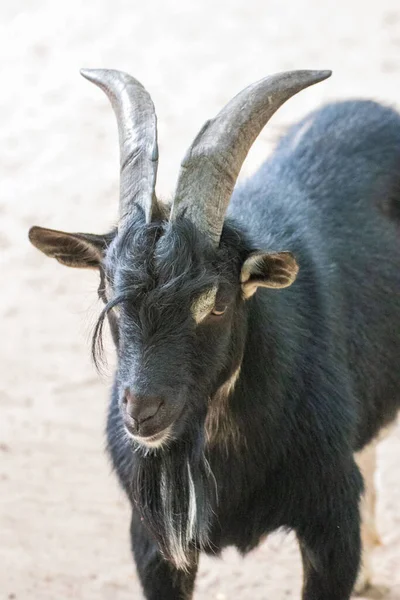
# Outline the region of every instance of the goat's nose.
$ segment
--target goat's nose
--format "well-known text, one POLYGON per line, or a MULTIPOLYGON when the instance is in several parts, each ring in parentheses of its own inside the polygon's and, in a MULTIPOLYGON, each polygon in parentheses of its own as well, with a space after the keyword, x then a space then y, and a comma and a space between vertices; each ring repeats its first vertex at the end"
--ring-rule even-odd
POLYGON ((131 390, 127 389, 124 395, 124 402, 126 410, 129 416, 139 425, 155 416, 163 403, 163 401, 160 397, 154 396, 146 396, 133 393, 131 390))

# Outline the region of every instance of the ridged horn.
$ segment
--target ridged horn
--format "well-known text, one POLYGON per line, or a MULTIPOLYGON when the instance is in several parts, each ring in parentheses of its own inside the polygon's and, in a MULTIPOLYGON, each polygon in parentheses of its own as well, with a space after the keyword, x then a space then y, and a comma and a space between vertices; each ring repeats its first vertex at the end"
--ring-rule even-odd
POLYGON ((154 106, 150 96, 141 83, 129 75, 121 71, 104 69, 82 69, 80 72, 85 78, 94 83, 104 91, 109 98, 117 120, 119 134, 120 154, 120 218, 122 219, 131 212, 134 203, 141 206, 145 214, 146 222, 151 222, 153 216, 157 211, 157 201, 155 195, 155 188, 158 160, 157 131, 157 122, 154 106))
POLYGON ((182 215, 191 220, 197 227, 208 235, 215 246, 219 244, 225 213, 241 167, 252 144, 270 118, 285 101, 303 89, 327 78, 331 75, 331 71, 311 71, 304 70, 281 73, 267 77, 247 87, 230 101, 213 120, 207 121, 190 147, 182 163, 171 213, 172 220, 182 215))

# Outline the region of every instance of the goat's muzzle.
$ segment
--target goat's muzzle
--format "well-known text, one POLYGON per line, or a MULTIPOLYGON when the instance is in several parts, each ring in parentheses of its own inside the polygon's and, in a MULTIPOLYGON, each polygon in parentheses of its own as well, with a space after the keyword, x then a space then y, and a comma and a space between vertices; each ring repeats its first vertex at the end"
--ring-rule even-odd
POLYGON ((165 401, 160 396, 154 396, 137 394, 127 388, 123 395, 121 406, 125 426, 128 432, 139 442, 149 446, 157 446, 163 443, 168 435, 170 428, 170 419, 165 410, 165 401))

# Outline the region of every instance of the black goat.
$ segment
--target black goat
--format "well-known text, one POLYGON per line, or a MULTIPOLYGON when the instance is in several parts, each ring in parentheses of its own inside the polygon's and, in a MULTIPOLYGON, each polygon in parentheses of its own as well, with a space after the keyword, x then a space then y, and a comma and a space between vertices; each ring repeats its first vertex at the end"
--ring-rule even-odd
POLYGON ((241 165, 254 139, 277 108, 294 93, 329 76, 329 72, 296 71, 267 78, 243 91, 201 130, 184 159, 170 216, 154 195, 157 161, 156 117, 149 95, 136 80, 117 71, 85 71, 83 75, 98 85, 109 95, 118 119, 121 150, 121 214, 118 230, 104 236, 66 233, 35 227, 29 233, 33 245, 68 266, 99 268, 101 275, 100 294, 106 304, 96 329, 94 351, 108 314, 119 358, 107 425, 109 450, 118 476, 132 504, 132 549, 147 600, 191 599, 200 551, 217 554, 229 544, 246 554, 267 534, 281 527, 297 532, 304 566, 303 600, 344 600, 350 597, 360 566, 360 498, 364 485, 353 455, 373 440, 396 415, 400 400, 400 116, 393 110, 365 100, 327 105, 292 128, 256 175, 233 191, 241 165))

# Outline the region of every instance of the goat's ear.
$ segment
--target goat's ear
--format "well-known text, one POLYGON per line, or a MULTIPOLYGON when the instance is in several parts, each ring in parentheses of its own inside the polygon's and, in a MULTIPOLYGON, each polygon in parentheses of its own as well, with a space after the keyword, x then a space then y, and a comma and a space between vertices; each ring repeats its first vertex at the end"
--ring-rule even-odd
POLYGON ((81 268, 99 268, 105 250, 111 239, 112 235, 99 235, 76 233, 70 233, 34 226, 29 230, 29 238, 32 244, 46 255, 57 260, 62 264, 72 267, 81 268))
POLYGON ((253 253, 247 258, 242 267, 241 274, 241 282, 243 293, 245 298, 251 297, 259 286, 270 288, 284 288, 290 286, 294 281, 298 272, 298 266, 296 260, 291 252, 268 253, 266 252, 258 251, 253 253))

